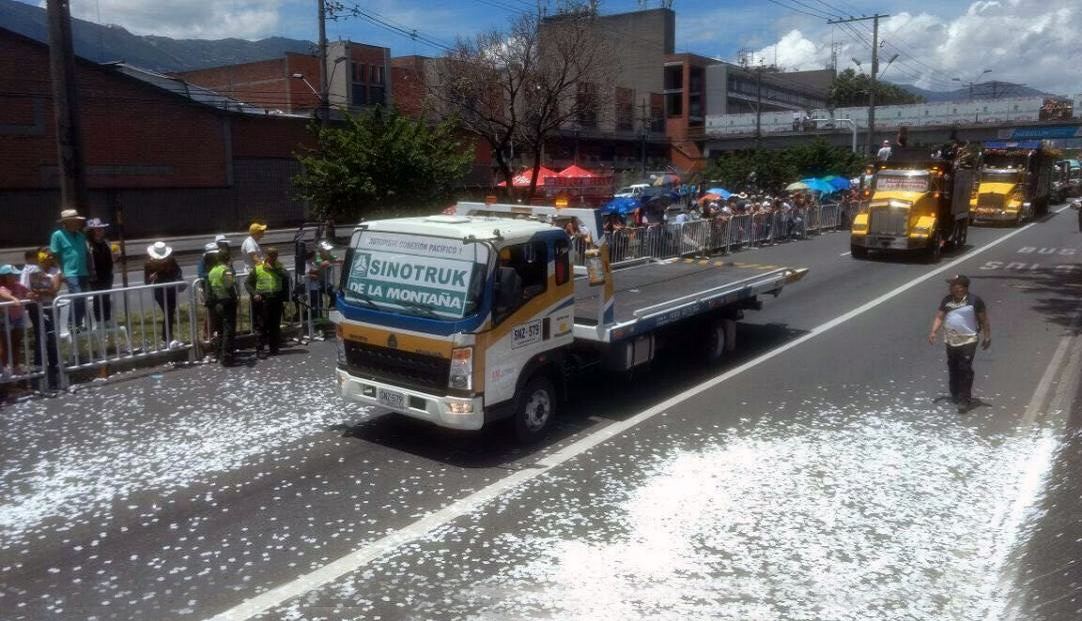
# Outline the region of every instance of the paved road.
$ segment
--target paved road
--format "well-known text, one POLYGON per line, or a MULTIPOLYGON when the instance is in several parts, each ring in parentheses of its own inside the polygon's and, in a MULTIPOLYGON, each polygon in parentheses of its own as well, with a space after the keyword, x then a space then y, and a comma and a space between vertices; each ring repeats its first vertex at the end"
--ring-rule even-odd
POLYGON ((737 261, 811 267, 810 275, 739 325, 740 350, 719 368, 669 358, 628 384, 602 378, 585 382, 549 442, 531 449, 513 448, 504 429, 477 434, 452 433, 340 402, 331 388, 332 343, 227 372, 207 366, 134 374, 54 400, 22 403, 0 412, 0 608, 3 619, 541 619, 1078 620, 1082 615, 1081 413, 1075 402, 1082 354, 1076 339, 1082 272, 1082 240, 1070 211, 1024 229, 973 229, 968 250, 933 266, 917 262, 854 261, 843 234, 742 253, 737 261), (933 309, 953 272, 966 272, 990 307, 994 347, 977 355, 979 408, 960 416, 944 402, 944 352, 924 341, 933 309))

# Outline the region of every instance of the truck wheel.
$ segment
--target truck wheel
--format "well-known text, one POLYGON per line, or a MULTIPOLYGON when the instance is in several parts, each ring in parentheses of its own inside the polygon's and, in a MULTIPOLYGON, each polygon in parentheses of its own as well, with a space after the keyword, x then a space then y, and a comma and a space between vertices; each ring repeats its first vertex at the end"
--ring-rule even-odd
POLYGON ((854 259, 861 260, 867 259, 868 255, 868 251, 866 247, 854 245, 851 245, 851 255, 854 259))
POLYGON ((724 356, 728 344, 726 322, 720 319, 709 324, 704 339, 704 355, 706 364, 714 364, 720 361, 724 356))
POLYGON ((536 376, 527 383, 519 399, 514 419, 516 438, 523 443, 533 443, 542 438, 549 426, 556 412, 556 394, 553 384, 546 376, 536 376))
POLYGON ((930 263, 937 263, 940 261, 942 254, 942 250, 941 237, 939 231, 937 230, 930 241, 927 251, 927 258, 930 263))

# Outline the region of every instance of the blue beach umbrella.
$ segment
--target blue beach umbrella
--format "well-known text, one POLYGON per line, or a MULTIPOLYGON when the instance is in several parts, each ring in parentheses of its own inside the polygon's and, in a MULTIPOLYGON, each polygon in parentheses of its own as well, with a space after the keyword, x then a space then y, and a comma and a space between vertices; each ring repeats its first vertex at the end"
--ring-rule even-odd
POLYGON ((622 216, 626 216, 630 214, 636 209, 642 206, 638 198, 630 197, 620 197, 613 199, 600 208, 601 215, 616 214, 622 216))

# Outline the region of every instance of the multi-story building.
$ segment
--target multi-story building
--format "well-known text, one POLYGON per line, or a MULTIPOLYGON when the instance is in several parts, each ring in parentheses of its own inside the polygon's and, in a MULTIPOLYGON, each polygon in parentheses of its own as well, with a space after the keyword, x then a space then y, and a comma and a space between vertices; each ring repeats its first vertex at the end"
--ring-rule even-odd
POLYGON ((699 170, 705 165, 704 134, 707 116, 754 112, 764 113, 782 111, 802 113, 824 105, 835 73, 831 70, 784 72, 764 67, 747 67, 692 54, 670 54, 665 59, 665 97, 666 129, 672 145, 672 165, 684 170, 699 170))
MULTIPOLYGON (((286 53, 284 57, 248 63, 215 67, 178 73, 177 77, 242 101, 290 113, 313 114, 319 106, 319 88, 321 79, 318 56, 292 53, 286 53)), ((353 110, 376 104, 388 104, 393 100, 389 48, 348 41, 335 41, 328 44, 327 58, 328 100, 333 115, 334 111, 353 110)))

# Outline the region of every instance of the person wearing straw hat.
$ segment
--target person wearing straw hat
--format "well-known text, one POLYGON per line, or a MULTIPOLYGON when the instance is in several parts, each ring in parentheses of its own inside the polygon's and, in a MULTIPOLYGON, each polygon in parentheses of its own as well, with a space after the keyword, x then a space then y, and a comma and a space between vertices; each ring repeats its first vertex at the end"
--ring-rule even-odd
MULTIPOLYGON (((183 281, 183 273, 173 254, 173 249, 161 240, 147 247, 148 258, 144 267, 144 282, 149 285, 183 281)), ((153 294, 156 302, 161 309, 164 317, 162 328, 162 341, 172 348, 181 346, 182 342, 177 337, 175 329, 177 306, 177 295, 178 289, 174 287, 160 287, 155 289, 153 294)))
MULTIPOLYGON (((50 239, 49 250, 59 261, 64 280, 69 292, 75 294, 89 291, 89 265, 86 236, 82 231, 85 218, 74 209, 65 209, 61 211, 59 221, 60 227, 53 233, 50 239)), ((79 326, 83 324, 86 307, 84 298, 76 298, 72 305, 74 325, 79 326)))
MULTIPOLYGON (((106 238, 105 232, 109 225, 97 218, 90 218, 85 225, 88 237, 88 250, 90 273, 89 288, 93 291, 109 291, 113 286, 113 278, 114 260, 112 246, 106 238)), ((111 296, 107 293, 94 298, 93 307, 94 316, 97 321, 109 322, 111 318, 111 296)))

